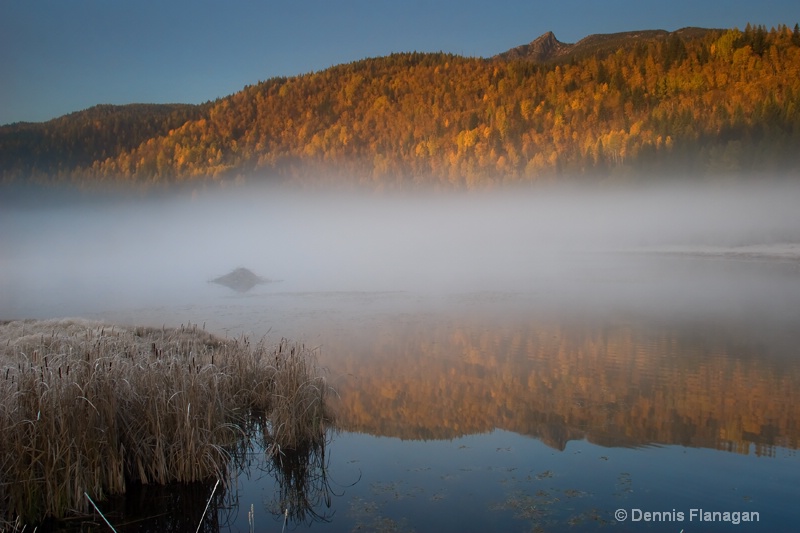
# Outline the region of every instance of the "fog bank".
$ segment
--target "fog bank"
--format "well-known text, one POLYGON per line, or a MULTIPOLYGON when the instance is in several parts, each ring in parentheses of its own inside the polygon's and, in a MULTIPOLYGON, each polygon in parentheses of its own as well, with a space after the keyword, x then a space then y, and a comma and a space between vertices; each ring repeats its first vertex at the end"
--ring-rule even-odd
MULTIPOLYGON (((418 291, 422 293, 492 291, 541 291, 549 294, 596 288, 611 281, 635 287, 636 281, 675 274, 672 266, 631 258, 641 252, 651 258, 655 252, 724 254, 726 250, 756 249, 749 259, 766 259, 770 250, 787 251, 781 259, 797 265, 796 245, 800 242, 800 188, 786 184, 766 186, 674 186, 604 189, 557 187, 495 192, 435 194, 305 193, 262 187, 143 200, 65 205, 44 209, 7 207, 0 214, 0 319, 76 315, 128 308, 189 305, 221 298, 244 298, 208 281, 239 267, 247 267, 258 275, 282 282, 256 286, 254 293, 334 291, 418 291)), ((672 278, 677 287, 685 281, 672 278)))

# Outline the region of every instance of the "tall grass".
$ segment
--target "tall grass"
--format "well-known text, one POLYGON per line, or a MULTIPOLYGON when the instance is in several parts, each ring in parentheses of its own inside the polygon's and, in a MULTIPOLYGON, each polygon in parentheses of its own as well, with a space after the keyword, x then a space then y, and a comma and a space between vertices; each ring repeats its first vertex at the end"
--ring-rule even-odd
POLYGON ((0 525, 16 520, 31 524, 47 516, 57 517, 90 511, 84 492, 97 501, 109 495, 123 493, 128 482, 154 483, 187 482, 214 479, 229 480, 230 466, 249 439, 262 437, 269 452, 276 456, 322 442, 329 419, 325 404, 328 387, 316 364, 314 352, 284 339, 274 348, 262 341, 252 345, 247 339, 220 339, 194 326, 177 329, 125 328, 78 320, 12 322, 0 325, 0 525))

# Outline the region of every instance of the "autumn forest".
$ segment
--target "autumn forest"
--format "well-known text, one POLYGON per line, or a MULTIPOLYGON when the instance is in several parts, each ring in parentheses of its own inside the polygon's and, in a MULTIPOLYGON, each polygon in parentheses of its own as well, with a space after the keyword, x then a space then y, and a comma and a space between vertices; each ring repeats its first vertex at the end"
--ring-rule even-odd
POLYGON ((0 127, 0 176, 3 182, 123 182, 146 184, 250 178, 359 184, 392 188, 419 185, 467 188, 577 176, 600 180, 650 176, 690 176, 694 178, 765 175, 798 176, 800 162, 800 28, 747 26, 744 30, 712 30, 689 28, 673 32, 651 31, 591 36, 571 46, 560 42, 551 34, 492 58, 471 58, 443 53, 403 53, 363 60, 295 77, 268 79, 227 97, 200 105, 101 105, 44 123, 18 123, 0 127))

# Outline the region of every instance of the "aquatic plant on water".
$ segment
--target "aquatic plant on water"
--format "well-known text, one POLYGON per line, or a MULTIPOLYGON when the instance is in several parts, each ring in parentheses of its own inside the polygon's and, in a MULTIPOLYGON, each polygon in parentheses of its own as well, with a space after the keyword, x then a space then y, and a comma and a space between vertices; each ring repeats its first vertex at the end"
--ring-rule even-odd
POLYGON ((225 483, 244 443, 261 438, 265 448, 275 456, 323 442, 330 419, 325 403, 329 388, 316 363, 314 351, 285 340, 272 347, 265 340, 252 344, 247 338, 221 339, 195 326, 177 328, 125 328, 80 320, 15 321, 0 325, 0 526, 16 521, 25 523, 91 511, 85 493, 98 502, 109 495, 123 493, 130 482, 162 484, 220 479, 225 483))

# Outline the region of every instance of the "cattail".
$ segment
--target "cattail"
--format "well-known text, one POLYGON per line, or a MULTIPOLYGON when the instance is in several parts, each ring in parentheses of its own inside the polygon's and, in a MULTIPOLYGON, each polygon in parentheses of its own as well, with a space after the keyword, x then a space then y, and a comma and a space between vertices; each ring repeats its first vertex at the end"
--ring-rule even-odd
POLYGON ((52 330, 59 343, 40 349, 45 365, 36 365, 23 354, 33 349, 29 346, 0 350, 10 358, 5 377, 11 380, 6 401, 16 404, 6 411, 28 419, 38 412, 42 423, 36 430, 41 436, 33 441, 23 432, 5 431, 10 427, 24 427, 20 420, 0 418, 0 431, 13 439, 7 453, 22 451, 40 458, 38 473, 0 449, 0 478, 8 481, 0 492, 0 523, 12 516, 22 516, 25 521, 40 521, 44 514, 59 517, 72 511, 87 512, 85 500, 75 499, 77 485, 91 494, 124 493, 126 484, 134 480, 149 484, 227 477, 229 466, 239 460, 234 454, 222 453, 242 438, 255 438, 255 428, 274 427, 258 437, 268 439, 262 447, 285 451, 325 437, 321 419, 320 386, 308 351, 284 341, 269 351, 261 342, 252 347, 246 337, 229 342, 199 333, 197 326, 176 330, 140 328, 117 331, 114 341, 97 341, 106 332, 96 324, 76 333, 73 324, 60 323, 52 330), (78 364, 73 383, 44 385, 44 370, 52 357, 60 378, 69 376, 71 364, 78 364), (279 369, 269 365, 273 357, 290 352, 294 355, 279 369), (271 413, 272 422, 249 419, 271 413), (186 413, 178 422, 173 417, 176 407, 186 413), (157 342, 166 342, 167 350, 157 349, 157 342), (16 358, 18 373, 9 373, 16 358), (194 331, 193 338, 179 337, 194 331), (186 380, 186 366, 193 376, 186 380))

